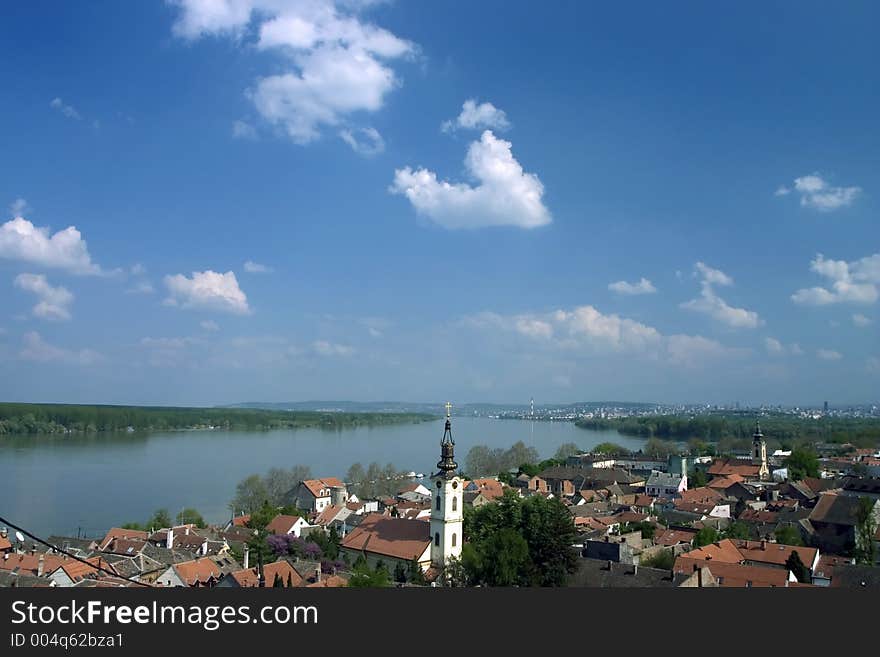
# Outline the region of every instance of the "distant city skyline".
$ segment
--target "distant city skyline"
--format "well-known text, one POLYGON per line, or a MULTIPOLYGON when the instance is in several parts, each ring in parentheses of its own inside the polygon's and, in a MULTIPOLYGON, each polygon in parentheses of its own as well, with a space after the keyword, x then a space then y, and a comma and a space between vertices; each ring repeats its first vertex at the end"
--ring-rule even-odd
POLYGON ((6 7, 0 33, 7 51, 0 75, 8 100, 0 106, 0 130, 6 154, 0 172, 0 401, 222 406, 245 401, 423 399, 501 403, 603 399, 654 403, 840 405, 876 403, 880 386, 880 245, 877 223, 880 86, 877 6, 780 3, 625 7, 488 1, 437 3, 241 0, 63 4, 39 0, 6 7))

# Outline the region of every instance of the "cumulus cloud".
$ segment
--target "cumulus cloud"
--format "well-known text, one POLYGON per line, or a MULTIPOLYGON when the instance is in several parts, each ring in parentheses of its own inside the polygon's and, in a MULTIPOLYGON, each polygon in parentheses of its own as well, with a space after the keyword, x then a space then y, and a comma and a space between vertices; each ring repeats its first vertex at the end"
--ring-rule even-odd
POLYGON ((82 117, 76 108, 63 102, 61 98, 57 97, 50 102, 50 107, 64 115, 65 117, 76 120, 81 120, 82 117))
POLYGON ((243 268, 245 272, 250 273, 270 273, 273 271, 271 267, 258 263, 249 260, 244 263, 243 268))
POLYGON ((23 216, 29 212, 31 208, 25 199, 18 197, 9 206, 9 212, 13 218, 23 216))
POLYGON ((0 257, 48 267, 62 269, 75 274, 99 274, 103 273, 100 267, 92 261, 85 242, 80 232, 72 225, 51 235, 49 227, 36 227, 29 221, 19 216, 0 226, 0 257))
POLYGON ((312 344, 313 350, 318 354, 322 356, 351 356, 355 351, 353 347, 345 345, 333 343, 325 340, 319 340, 312 344))
POLYGON ((449 229, 476 228, 491 226, 514 226, 524 228, 533 228, 549 224, 552 218, 542 201, 544 187, 536 175, 524 172, 522 166, 513 156, 510 142, 499 139, 490 131, 486 129, 479 140, 470 145, 465 162, 466 170, 477 181, 477 185, 439 181, 435 173, 424 168, 414 170, 409 167, 396 170, 394 182, 388 190, 393 193, 405 195, 419 214, 426 216, 439 225, 449 229))
POLYGON ((643 277, 636 283, 630 283, 622 280, 609 284, 608 289, 619 294, 628 295, 639 295, 656 293, 657 290, 650 280, 643 277))
POLYGON ((757 328, 765 323, 756 312, 731 306, 717 294, 714 285, 733 286, 733 279, 722 271, 712 268, 702 262, 697 262, 695 266, 695 274, 701 278, 701 296, 679 305, 682 308, 688 310, 705 314, 722 323, 734 328, 757 328))
POLYGON ((764 341, 765 348, 768 354, 776 356, 787 355, 802 355, 803 352, 800 346, 796 343, 786 345, 777 339, 772 337, 766 337, 764 341))
POLYGON ((811 263, 810 270, 828 279, 831 283, 830 288, 820 287, 806 288, 796 291, 791 297, 795 303, 806 305, 825 305, 841 303, 873 304, 880 296, 880 252, 852 262, 829 260, 819 253, 811 263))
POLYGON ((186 309, 204 309, 243 315, 251 313, 245 294, 240 288, 234 272, 220 273, 208 270, 201 272, 193 272, 191 278, 180 274, 165 277, 165 283, 170 295, 165 300, 166 305, 177 306, 186 309))
POLYGON ((255 128, 247 122, 240 120, 233 121, 232 136, 237 139, 253 140, 257 139, 257 133, 255 128))
POLYGON ((791 188, 782 185, 775 191, 775 196, 787 196, 794 191, 800 196, 800 205, 824 212, 833 211, 851 205, 861 192, 861 188, 856 186, 845 187, 831 186, 818 172, 795 179, 791 188))
POLYGON ((255 39, 256 50, 278 53, 285 71, 259 78, 246 94, 262 118, 279 127, 296 143, 305 144, 318 138, 323 127, 345 126, 350 116, 363 112, 376 112, 383 106, 386 96, 402 83, 389 63, 415 54, 416 48, 414 44, 362 19, 358 14, 369 3, 326 0, 311 0, 303 2, 281 2, 274 0, 173 0, 180 10, 172 31, 179 37, 192 40, 207 36, 223 36, 242 42, 248 34, 255 39))
POLYGON ((37 296, 38 300, 32 311, 34 316, 52 321, 59 320, 69 320, 71 316, 69 308, 74 299, 74 295, 62 286, 54 287, 49 284, 45 276, 28 273, 18 274, 14 281, 15 286, 21 289, 32 293, 37 296))
POLYGON ((37 332, 31 331, 23 334, 22 348, 19 354, 21 359, 38 362, 58 362, 77 365, 91 365, 103 359, 100 354, 90 349, 70 350, 58 347, 46 342, 37 332))
POLYGON ((836 361, 842 359, 842 354, 834 350, 824 349, 818 349, 816 353, 818 358, 828 361, 836 361))
POLYGON ((380 133, 375 129, 371 127, 345 130, 340 131, 340 136, 356 153, 367 156, 372 156, 381 153, 385 150, 385 143, 380 133))
POLYGON ((468 99, 463 104, 461 113, 456 119, 445 121, 440 128, 445 132, 451 132, 459 128, 481 130, 486 128, 503 131, 511 127, 504 111, 497 108, 490 102, 479 103, 474 99, 468 99))
POLYGON ((484 331, 506 331, 568 353, 613 354, 640 354, 651 359, 661 359, 671 364, 687 367, 694 367, 713 359, 747 354, 749 350, 731 349, 714 340, 705 337, 679 334, 665 335, 652 326, 614 314, 605 314, 590 304, 567 310, 561 309, 552 312, 503 315, 487 311, 465 317, 459 324, 484 331))
POLYGON ((852 314, 852 320, 854 325, 861 328, 869 326, 873 322, 870 318, 864 315, 859 313, 852 314))

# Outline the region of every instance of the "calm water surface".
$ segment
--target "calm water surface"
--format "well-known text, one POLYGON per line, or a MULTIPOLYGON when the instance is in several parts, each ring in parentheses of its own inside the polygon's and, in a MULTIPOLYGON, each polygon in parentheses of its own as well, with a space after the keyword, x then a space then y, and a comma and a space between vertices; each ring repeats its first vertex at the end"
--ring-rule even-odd
MULTIPOLYGON (((39 534, 100 534, 109 527, 131 521, 143 522, 158 508, 168 508, 172 514, 187 506, 197 508, 209 522, 221 522, 229 516, 227 505, 238 481, 253 473, 265 473, 269 468, 308 464, 314 476, 344 476, 351 463, 390 462, 402 470, 430 474, 438 458, 444 423, 439 420, 425 423, 332 430, 308 429, 267 431, 199 431, 71 436, 0 437, 0 515, 39 534)), ((537 422, 458 417, 452 419, 457 461, 463 465, 469 448, 478 444, 506 448, 518 440, 537 449, 541 458, 551 457, 560 445, 571 441, 586 449, 607 440, 638 450, 643 441, 608 431, 587 431, 566 422, 537 422)))

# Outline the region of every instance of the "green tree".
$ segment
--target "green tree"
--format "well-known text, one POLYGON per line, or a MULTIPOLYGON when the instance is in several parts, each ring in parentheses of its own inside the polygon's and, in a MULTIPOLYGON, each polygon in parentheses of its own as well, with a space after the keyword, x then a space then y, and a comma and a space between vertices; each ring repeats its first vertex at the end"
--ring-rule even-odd
POLYGON ((140 523, 134 522, 131 522, 121 525, 121 529, 128 529, 142 531, 149 529, 149 527, 145 527, 140 523))
POLYGON ((735 521, 730 524, 724 532, 724 537, 730 539, 748 539, 750 535, 750 529, 747 523, 740 521, 735 521))
POLYGON ((146 525, 148 528, 155 529, 168 528, 172 526, 173 522, 167 509, 162 508, 155 511, 152 517, 147 521, 146 525))
POLYGON ((183 508, 177 515, 177 523, 182 525, 185 524, 193 524, 200 528, 206 527, 206 522, 200 513, 195 508, 183 508))
POLYGON ((705 546, 720 540, 720 537, 718 531, 712 527, 703 527, 698 531, 693 540, 693 547, 697 548, 705 546))
POLYGON ((236 514, 243 512, 246 514, 251 514, 258 510, 269 498, 265 483, 260 475, 256 474, 252 474, 239 482, 236 487, 236 492, 229 506, 236 514))
POLYGON ((798 546, 803 546, 802 536, 796 527, 792 525, 784 525, 777 528, 774 534, 776 542, 783 545, 798 546))
POLYGON ((640 565, 646 567, 667 570, 672 570, 675 558, 672 550, 668 549, 662 549, 655 554, 648 558, 640 560, 640 565))
POLYGON ((274 578, 273 585, 271 586, 276 587, 284 587, 284 584, 282 579, 279 573, 276 572, 274 578))
POLYGON ((461 562, 468 579, 479 582, 511 581, 510 570, 512 564, 517 568, 517 581, 533 586, 559 586, 564 584, 569 574, 577 569, 578 552, 572 547, 576 537, 572 516, 557 498, 548 499, 541 496, 520 497, 512 491, 506 491, 501 500, 494 504, 481 506, 477 509, 465 506, 464 533, 470 546, 466 557, 464 550, 461 562), (512 537, 514 533, 523 539, 527 548, 527 560, 520 560, 522 545, 512 537), (493 559, 501 561, 499 567, 488 563, 493 559), (512 551, 512 555, 501 554, 502 549, 512 551))
POLYGON ((604 454, 624 456, 630 454, 629 450, 613 442, 602 442, 592 448, 591 452, 598 454, 604 454))
POLYGON ((412 584, 422 586, 426 584, 426 580, 422 569, 414 557, 410 562, 408 569, 407 576, 408 581, 412 584))
POLYGON ((707 485, 708 481, 706 473, 702 470, 698 469, 693 469, 688 475, 688 488, 700 488, 707 485))
POLYGON ((568 442, 561 445, 557 450, 554 456, 554 459, 562 461, 566 461, 568 457, 581 453, 582 451, 577 444, 568 442))
POLYGON ((875 501, 867 497, 860 497, 856 515, 856 537, 854 555, 857 563, 874 566, 876 557, 876 539, 877 525, 874 513, 875 501))
POLYGON ((811 579, 810 571, 803 563, 797 551, 792 550, 790 555, 786 561, 786 566, 795 576, 798 582, 805 583, 810 583, 811 579))
POLYGON ((407 580, 407 568, 403 564, 403 562, 399 561, 395 564, 394 575, 394 580, 399 583, 405 583, 407 580))
POLYGON ((383 567, 374 569, 370 569, 365 563, 353 569, 352 574, 348 584, 349 587, 366 588, 379 588, 391 586, 392 583, 387 568, 383 567))
POLYGON ((819 463, 817 455, 811 450, 805 447, 799 447, 792 450, 791 454, 786 460, 786 466, 788 470, 788 479, 791 481, 798 481, 808 477, 819 477, 819 463))

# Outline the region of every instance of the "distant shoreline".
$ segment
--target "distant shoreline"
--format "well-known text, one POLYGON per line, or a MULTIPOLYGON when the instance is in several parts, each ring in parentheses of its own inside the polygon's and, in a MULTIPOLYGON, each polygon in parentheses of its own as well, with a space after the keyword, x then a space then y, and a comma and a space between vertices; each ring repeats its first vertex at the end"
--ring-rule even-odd
POLYGON ((375 426, 423 422, 436 420, 438 416, 426 413, 305 411, 294 411, 230 408, 154 407, 95 405, 0 403, 0 435, 24 435, 113 433, 163 431, 214 430, 233 430, 237 429, 260 430, 307 428, 324 428, 333 429, 360 426, 375 426))

